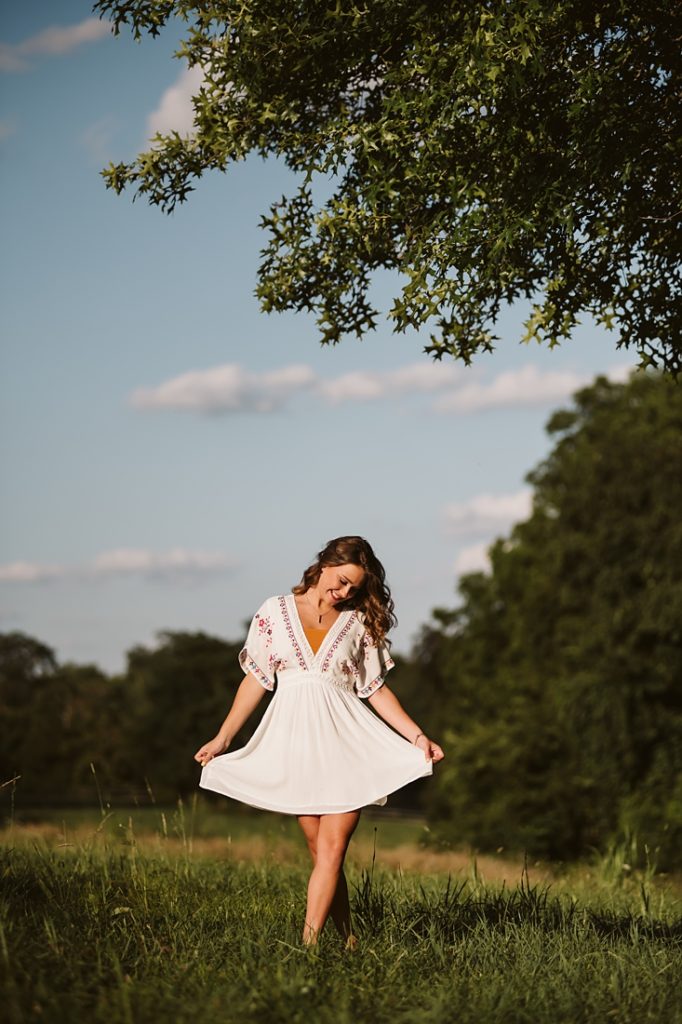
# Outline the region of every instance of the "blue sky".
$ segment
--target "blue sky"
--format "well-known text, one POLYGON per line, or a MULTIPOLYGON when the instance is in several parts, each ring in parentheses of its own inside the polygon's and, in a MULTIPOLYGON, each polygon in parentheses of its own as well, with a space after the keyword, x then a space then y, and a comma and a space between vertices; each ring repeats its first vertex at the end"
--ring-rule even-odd
MULTIPOLYGON (((586 324, 573 341, 552 352, 519 344, 521 310, 508 313, 497 350, 467 369, 452 362, 435 365, 422 351, 427 338, 393 335, 385 322, 361 343, 351 338, 333 349, 320 347, 313 319, 302 315, 263 315, 253 294, 263 237, 258 218, 294 181, 282 164, 253 159, 203 180, 189 202, 170 215, 107 191, 98 171, 108 162, 133 158, 157 127, 187 130, 192 77, 172 55, 180 35, 174 29, 137 45, 127 34, 115 38, 93 21, 88 3, 35 1, 3 6, 0 23, 0 205, 3 226, 2 279, 0 630, 22 630, 55 647, 58 657, 120 670, 132 645, 154 643, 159 629, 199 629, 234 640, 265 595, 288 591, 322 544, 341 533, 366 535, 386 566, 399 617, 395 648, 404 652, 434 606, 455 604, 458 572, 483 565, 485 545, 527 514, 529 498, 523 476, 550 450, 543 427, 552 409, 568 403, 572 390, 598 373, 621 375, 635 358, 616 348, 616 337, 586 324)), ((376 296, 388 308, 391 281, 376 283, 376 296)))

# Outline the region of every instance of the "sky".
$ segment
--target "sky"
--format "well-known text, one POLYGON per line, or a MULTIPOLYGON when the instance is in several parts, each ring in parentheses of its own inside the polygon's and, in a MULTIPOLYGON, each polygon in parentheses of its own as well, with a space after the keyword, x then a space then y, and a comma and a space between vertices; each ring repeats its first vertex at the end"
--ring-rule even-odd
MULTIPOLYGON (((553 409, 569 405, 572 393, 601 373, 621 380, 636 359, 616 346, 617 337, 587 323, 558 350, 520 344, 523 308, 504 314, 498 347, 466 368, 453 360, 434 363, 423 351, 427 336, 394 334, 384 318, 368 337, 322 348, 312 316, 262 313, 254 296, 260 251, 267 242, 258 220, 295 182, 283 163, 253 158, 203 179, 188 201, 171 215, 106 189, 99 171, 110 162, 133 159, 157 130, 191 131, 191 94, 198 77, 173 56, 182 32, 173 25, 155 40, 113 35, 80 0, 0 3, 0 212, 4 241, 1 260, 0 469, 0 631, 21 631, 51 646, 61 662, 95 663, 109 672, 123 671, 130 648, 156 645, 163 630, 189 630, 239 640, 246 622, 267 595, 288 592, 328 539, 348 533, 367 536, 386 569, 400 622, 393 636, 396 651, 406 653, 434 607, 455 607, 459 574, 486 567, 486 547, 529 514, 532 499, 524 477, 552 448, 544 427, 553 409)), ((384 310, 390 306, 392 279, 378 277, 373 293, 384 310)))

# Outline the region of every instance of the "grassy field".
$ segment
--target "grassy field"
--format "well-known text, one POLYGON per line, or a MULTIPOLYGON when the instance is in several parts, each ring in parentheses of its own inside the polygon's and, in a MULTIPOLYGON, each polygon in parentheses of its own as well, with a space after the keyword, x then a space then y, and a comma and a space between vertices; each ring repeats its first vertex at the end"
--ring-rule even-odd
POLYGON ((420 822, 365 817, 347 860, 359 949, 348 954, 331 928, 314 952, 300 947, 307 867, 295 821, 272 816, 225 812, 200 803, 192 808, 96 814, 74 811, 16 815, 0 835, 2 890, 0 945, 3 993, 0 1016, 12 1024, 25 1021, 196 1022, 198 1016, 211 1021, 276 1022, 487 1024, 586 1022, 682 1023, 682 891, 679 881, 631 870, 626 849, 579 867, 529 865, 503 858, 474 859, 467 853, 423 848, 428 835, 420 822))

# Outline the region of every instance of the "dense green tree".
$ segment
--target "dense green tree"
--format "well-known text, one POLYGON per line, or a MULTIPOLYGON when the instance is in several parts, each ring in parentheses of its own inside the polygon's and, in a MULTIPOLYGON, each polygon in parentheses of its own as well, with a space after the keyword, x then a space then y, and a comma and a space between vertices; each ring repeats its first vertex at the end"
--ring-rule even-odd
MULTIPOLYGON (((126 744, 132 753, 132 774, 140 788, 148 784, 158 800, 172 798, 196 790, 200 769, 192 757, 199 746, 214 736, 228 711, 235 692, 243 676, 237 657, 242 644, 229 642, 201 633, 165 632, 160 635, 161 645, 153 651, 139 646, 128 653, 127 698, 131 705, 130 726, 126 744)), ((240 747, 259 721, 268 704, 267 697, 232 744, 240 747)))
POLYGON ((491 548, 492 572, 468 576, 462 582, 462 604, 452 615, 451 635, 441 639, 441 671, 451 678, 449 756, 439 772, 434 814, 451 820, 450 835, 487 846, 524 846, 539 853, 563 858, 603 844, 620 830, 635 830, 667 859, 682 851, 682 525, 682 393, 672 381, 641 373, 624 386, 601 379, 576 395, 574 408, 554 414, 547 427, 556 444, 547 459, 528 477, 535 490, 532 516, 491 548))
POLYGON ((28 797, 32 800, 53 803, 79 801, 96 802, 99 791, 105 799, 121 794, 125 783, 128 755, 125 732, 126 712, 124 681, 119 677, 109 677, 95 665, 76 665, 69 663, 59 667, 34 695, 19 752, 22 760, 21 798, 28 797))
POLYGON ((379 268, 395 272, 398 292, 389 315, 396 331, 424 327, 432 332, 429 349, 437 358, 448 352, 468 362, 476 352, 492 348, 497 317, 506 304, 522 298, 532 304, 525 335, 553 343, 570 336, 581 314, 618 329, 619 342, 666 369, 679 369, 682 304, 679 233, 682 212, 680 111, 682 7, 673 1, 608 0, 596 6, 583 0, 442 3, 437 0, 300 0, 97 0, 95 10, 136 34, 156 34, 175 16, 188 24, 179 55, 206 73, 195 99, 196 131, 191 137, 157 136, 151 149, 129 164, 111 165, 105 179, 118 193, 128 185, 167 211, 186 198, 198 177, 256 153, 280 158, 301 177, 296 193, 273 204, 263 223, 269 232, 257 290, 264 310, 311 310, 317 317, 324 343, 374 328, 378 314, 370 299, 372 276, 379 268))
MULTIPOLYGON (((101 786, 116 787, 123 781, 126 752, 122 727, 124 706, 122 680, 108 677, 95 666, 59 665, 52 649, 32 638, 17 632, 0 635, 0 719, 3 741, 0 747, 0 770, 3 783, 19 775, 16 790, 21 800, 49 802, 96 798, 96 784, 90 766, 96 764, 101 786)), ((5 800, 10 798, 12 790, 7 786, 2 795, 5 800)))
MULTIPOLYGON (((21 776, 15 786, 19 802, 47 803, 97 800, 98 789, 104 802, 122 802, 152 799, 171 800, 196 790, 200 768, 192 759, 197 747, 217 732, 243 674, 236 659, 241 646, 199 633, 160 633, 160 643, 154 650, 136 646, 129 654, 126 673, 111 678, 95 666, 59 665, 52 650, 31 637, 18 633, 0 635, 0 722, 4 741, 0 746, 0 783, 21 776)), ((256 725, 267 704, 267 699, 233 743, 240 746, 256 725)), ((1 792, 6 804, 14 788, 7 786, 1 792)))
MULTIPOLYGON (((54 651, 37 640, 20 632, 0 634, 0 723, 3 739, 0 745, 0 784, 7 783, 22 772, 26 733, 33 703, 45 680, 53 677, 57 667, 54 651)), ((45 723, 46 732, 50 727, 49 723, 45 723)))

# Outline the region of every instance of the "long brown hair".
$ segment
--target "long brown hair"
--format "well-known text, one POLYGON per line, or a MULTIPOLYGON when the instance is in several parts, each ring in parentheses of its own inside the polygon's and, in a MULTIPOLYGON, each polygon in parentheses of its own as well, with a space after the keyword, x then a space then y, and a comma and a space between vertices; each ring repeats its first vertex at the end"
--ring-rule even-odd
POLYGON ((344 536, 330 540, 318 554, 316 560, 304 572, 301 582, 291 589, 294 594, 301 595, 318 583, 323 568, 327 566, 356 565, 364 570, 363 582, 355 593, 346 600, 338 603, 336 607, 343 610, 354 609, 362 612, 367 630, 373 642, 377 646, 384 641, 387 633, 397 623, 390 591, 385 581, 385 571, 370 545, 364 538, 357 536, 344 536))

